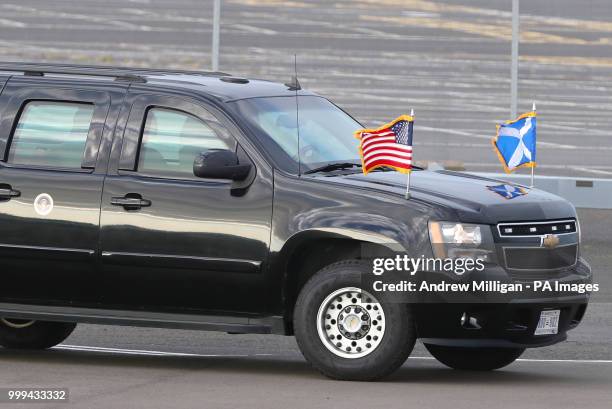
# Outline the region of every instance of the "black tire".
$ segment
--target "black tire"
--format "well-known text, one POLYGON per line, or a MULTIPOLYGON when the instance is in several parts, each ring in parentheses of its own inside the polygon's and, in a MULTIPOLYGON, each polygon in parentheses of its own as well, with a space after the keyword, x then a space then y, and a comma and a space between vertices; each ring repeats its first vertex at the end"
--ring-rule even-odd
POLYGON ((35 321, 28 325, 28 320, 7 319, 8 323, 0 319, 0 346, 12 349, 46 349, 54 346, 62 342, 72 333, 76 326, 75 323, 35 321), (9 323, 14 324, 21 324, 19 325, 9 325, 9 323))
POLYGON ((426 349, 440 362, 451 368, 461 370, 488 371, 502 368, 512 363, 521 356, 525 349, 523 348, 481 348, 459 347, 445 346, 425 344, 426 349))
MULTIPOLYGON (((320 323, 318 319, 319 309, 330 295, 337 291, 347 288, 361 289, 361 274, 371 274, 371 264, 358 260, 351 260, 334 263, 317 272, 303 287, 298 297, 294 312, 294 323, 295 335, 300 349, 307 360, 312 366, 323 374, 333 379, 359 381, 370 381, 382 378, 397 370, 407 359, 415 345, 416 335, 412 311, 407 304, 385 302, 383 295, 377 294, 374 298, 382 309, 384 318, 384 331, 375 347, 364 356, 347 358, 332 352, 318 333, 320 323)), ((372 330, 376 325, 376 316, 372 314, 372 330)), ((359 297, 367 297, 367 293, 361 293, 359 297)), ((368 304, 360 304, 360 300, 356 303, 363 306, 368 304)), ((362 339, 368 338, 362 334, 362 339)), ((348 340, 346 346, 352 343, 348 340)), ((347 301, 351 298, 347 294, 347 301)), ((333 301, 325 305, 332 305, 333 301)))

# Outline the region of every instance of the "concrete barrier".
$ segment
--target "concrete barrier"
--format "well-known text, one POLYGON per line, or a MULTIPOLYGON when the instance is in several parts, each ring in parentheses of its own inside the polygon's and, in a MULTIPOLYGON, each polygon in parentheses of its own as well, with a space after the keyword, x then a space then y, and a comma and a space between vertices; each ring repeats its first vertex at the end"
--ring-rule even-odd
MULTIPOLYGON (((571 202, 575 207, 584 208, 612 209, 612 179, 598 179, 567 177, 539 176, 536 175, 535 180, 534 187, 560 196, 571 202)), ((516 183, 527 186, 530 184, 530 175, 507 174, 495 173, 473 173, 481 176, 516 183)))

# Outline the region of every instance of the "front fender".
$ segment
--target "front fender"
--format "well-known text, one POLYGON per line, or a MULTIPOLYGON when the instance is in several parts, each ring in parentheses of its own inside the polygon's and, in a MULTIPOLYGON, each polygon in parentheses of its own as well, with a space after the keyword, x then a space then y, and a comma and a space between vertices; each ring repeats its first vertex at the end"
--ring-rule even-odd
MULTIPOLYGON (((301 178, 277 173, 275 177, 273 221, 270 245, 269 272, 273 278, 275 289, 281 296, 279 300, 283 306, 282 294, 285 282, 291 272, 286 271, 288 263, 296 249, 308 242, 336 239, 344 245, 350 242, 356 245, 370 244, 389 250, 390 254, 399 252, 406 253, 411 257, 430 256, 432 252, 428 232, 428 220, 437 216, 438 209, 430 204, 417 200, 406 201, 402 196, 373 191, 367 188, 353 187, 339 188, 337 184, 328 183, 324 178, 301 178)), ((337 257, 342 257, 347 253, 338 249, 337 257)), ((318 257, 319 253, 315 252, 313 257, 318 257)))

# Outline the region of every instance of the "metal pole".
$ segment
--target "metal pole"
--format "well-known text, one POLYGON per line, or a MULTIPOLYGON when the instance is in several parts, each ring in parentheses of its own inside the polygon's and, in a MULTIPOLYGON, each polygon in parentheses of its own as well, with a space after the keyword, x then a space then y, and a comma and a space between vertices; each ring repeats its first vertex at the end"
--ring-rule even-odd
MULTIPOLYGON (((407 174, 407 183, 405 195, 405 199, 408 200, 411 198, 410 186, 411 182, 411 168, 410 170, 407 174)), ((414 109, 411 109, 410 115, 414 122, 414 109)), ((414 163, 414 152, 412 155, 411 163, 414 163)), ((414 151, 414 149, 411 150, 414 151)))
POLYGON ((214 0, 213 19, 212 47, 211 66, 212 71, 219 71, 219 54, 220 32, 220 18, 221 4, 221 0, 214 0))
MULTIPOLYGON (((535 166, 535 163, 532 163, 531 170, 531 186, 529 187, 534 187, 535 166)), ((534 100, 532 107, 532 110, 535 114, 536 110, 536 104, 534 100)), ((537 143, 537 138, 536 140, 536 145, 537 143)), ((537 151, 537 146, 536 149, 537 151)), ((535 152, 534 153, 535 155, 535 152)))
POLYGON ((411 172, 408 172, 407 175, 407 185, 405 195, 405 199, 408 200, 411 198, 410 186, 411 180, 411 172))
POLYGON ((411 176, 411 172, 408 172, 407 175, 407 185, 405 195, 405 199, 408 200, 411 198, 410 186, 411 180, 410 182, 411 176))
POLYGON ((512 32, 511 67, 511 118, 516 118, 517 114, 518 86, 518 69, 519 47, 519 38, 520 34, 519 29, 519 0, 512 0, 512 32))

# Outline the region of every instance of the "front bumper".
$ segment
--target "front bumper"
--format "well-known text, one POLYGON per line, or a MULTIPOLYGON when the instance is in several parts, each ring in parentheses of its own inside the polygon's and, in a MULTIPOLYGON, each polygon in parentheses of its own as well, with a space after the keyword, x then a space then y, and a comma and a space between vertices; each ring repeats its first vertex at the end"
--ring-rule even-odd
MULTIPOLYGON (((450 346, 523 348, 547 346, 566 340, 568 331, 576 327, 581 321, 586 311, 590 294, 571 294, 550 292, 546 294, 528 292, 524 294, 517 294, 492 301, 474 299, 464 302, 458 302, 457 294, 453 294, 446 298, 439 295, 434 299, 422 300, 413 305, 416 321, 418 337, 425 343, 450 346), (558 333, 554 335, 534 335, 542 310, 560 310, 558 333), (471 326, 470 321, 477 324, 471 326)), ((563 283, 587 284, 592 282, 591 268, 581 258, 576 265, 554 280, 563 283)), ((483 271, 481 277, 471 277, 470 280, 495 277, 501 279, 505 277, 506 282, 510 281, 502 268, 494 267, 483 271)))
POLYGON ((565 340, 567 331, 576 327, 584 316, 587 306, 587 297, 580 297, 569 300, 551 302, 542 300, 526 302, 513 302, 506 304, 419 304, 415 306, 415 312, 417 316, 417 333, 424 343, 451 346, 482 347, 505 347, 524 348, 548 346, 565 340), (533 336, 542 310, 555 310, 561 310, 558 333, 554 335, 533 336), (477 320, 478 327, 461 325, 461 320, 464 314, 477 320))

